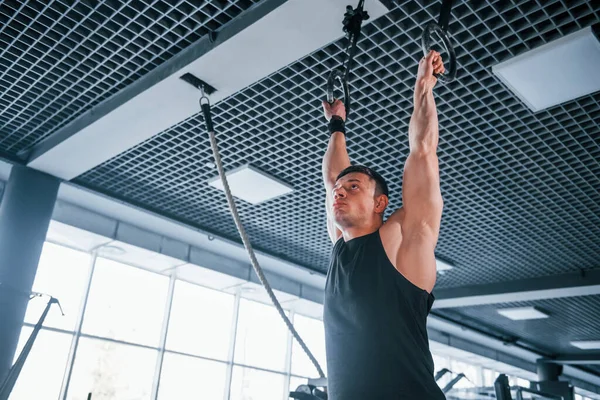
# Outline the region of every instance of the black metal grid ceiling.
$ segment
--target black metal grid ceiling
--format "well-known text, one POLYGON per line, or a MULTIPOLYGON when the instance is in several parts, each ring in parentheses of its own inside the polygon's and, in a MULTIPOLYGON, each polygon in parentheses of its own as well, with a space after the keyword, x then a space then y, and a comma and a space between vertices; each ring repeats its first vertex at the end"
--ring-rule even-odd
MULTIPOLYGON (((437 254, 454 262, 456 268, 437 279, 440 287, 519 279, 600 266, 600 168, 597 161, 600 156, 600 96, 599 92, 533 115, 492 73, 490 66, 599 21, 600 4, 584 1, 543 1, 522 0, 514 2, 456 2, 450 28, 457 46, 459 73, 456 82, 434 89, 440 117, 440 170, 445 207, 437 254)), ((344 43, 340 41, 323 48, 221 102, 214 109, 216 128, 226 170, 250 163, 294 185, 295 193, 258 206, 240 203, 240 211, 251 238, 258 248, 325 272, 331 248, 325 230, 324 193, 319 169, 328 138, 320 106, 328 71, 340 64, 344 43)), ((420 34, 425 23, 437 19, 440 1, 427 6, 416 0, 406 1, 366 27, 350 80, 354 107, 348 126, 350 154, 353 162, 374 166, 389 180, 391 192, 390 211, 400 206, 402 168, 408 152, 407 128, 412 110, 412 90, 420 53, 420 34)), ((77 178, 79 183, 237 239, 237 234, 222 193, 207 186, 206 180, 217 173, 205 164, 211 160, 210 147, 199 116, 192 117, 77 178)))
POLYGON ((575 297, 523 302, 506 303, 490 305, 434 310, 435 314, 441 315, 476 329, 488 328, 507 339, 523 339, 541 349, 549 355, 568 354, 574 355, 587 353, 586 351, 570 345, 570 341, 597 340, 600 336, 600 327, 598 320, 600 313, 600 296, 582 296, 575 297), (549 318, 542 319, 514 321, 497 313, 497 309, 501 309, 534 306, 549 314, 549 318))
POLYGON ((150 0, 64 1, 13 1, 0 1, 0 86, 2 93, 0 100, 0 150, 14 156, 29 148, 93 107, 155 68, 209 32, 217 29, 260 0, 243 0, 239 1, 213 0, 162 1, 150 0))

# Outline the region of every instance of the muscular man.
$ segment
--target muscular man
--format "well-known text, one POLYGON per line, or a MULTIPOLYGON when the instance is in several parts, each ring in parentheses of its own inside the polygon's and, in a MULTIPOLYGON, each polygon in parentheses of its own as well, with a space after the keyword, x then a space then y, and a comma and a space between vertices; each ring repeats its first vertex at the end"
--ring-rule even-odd
POLYGON ((432 51, 420 61, 414 94, 414 108, 409 127, 410 152, 404 167, 402 194, 403 207, 397 210, 384 222, 383 216, 388 203, 388 187, 383 178, 369 167, 351 166, 346 148, 344 128, 345 110, 343 103, 337 99, 333 104, 322 102, 332 135, 323 162, 323 176, 325 185, 329 235, 334 244, 326 283, 324 309, 329 400, 382 399, 433 400, 446 398, 433 378, 434 368, 426 330, 426 319, 434 300, 431 293, 436 280, 436 265, 434 253, 438 238, 443 205, 440 189, 437 150, 438 140, 438 121, 433 91, 437 80, 433 74, 445 71, 440 54, 432 51))

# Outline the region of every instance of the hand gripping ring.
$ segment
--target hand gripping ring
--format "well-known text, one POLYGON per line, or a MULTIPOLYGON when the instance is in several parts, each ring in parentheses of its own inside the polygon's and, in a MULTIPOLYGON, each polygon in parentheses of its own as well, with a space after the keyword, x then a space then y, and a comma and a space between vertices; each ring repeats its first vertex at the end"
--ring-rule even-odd
POLYGON ((345 106, 346 111, 346 115, 348 115, 350 110, 350 100, 348 84, 347 83, 344 72, 340 69, 333 69, 329 75, 327 82, 327 100, 331 105, 337 97, 334 94, 336 83, 336 79, 340 83, 343 93, 343 102, 345 106))
POLYGON ((446 71, 442 74, 435 74, 436 78, 443 83, 450 83, 455 79, 457 71, 456 55, 453 46, 447 33, 436 23, 432 22, 425 27, 421 40, 421 43, 424 56, 428 55, 431 49, 433 34, 438 34, 442 40, 444 45, 444 50, 449 54, 449 62, 445 66, 446 71))

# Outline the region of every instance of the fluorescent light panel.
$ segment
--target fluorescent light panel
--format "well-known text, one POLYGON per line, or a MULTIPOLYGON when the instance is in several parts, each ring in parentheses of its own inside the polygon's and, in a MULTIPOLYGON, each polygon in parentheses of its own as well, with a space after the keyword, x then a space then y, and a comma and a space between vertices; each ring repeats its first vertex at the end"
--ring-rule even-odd
MULTIPOLYGON (((143 91, 97 120, 88 123, 97 107, 68 126, 66 130, 77 130, 74 134, 29 162, 29 166, 66 180, 70 180, 185 119, 199 112, 200 91, 179 78, 186 73, 191 73, 217 89, 210 99, 212 105, 336 40, 343 36, 342 21, 348 0, 288 0, 265 16, 164 79, 143 91)), ((371 17, 364 25, 370 23, 389 11, 379 0, 366 0, 365 7, 371 17)))
POLYGON ((572 346, 585 350, 600 350, 600 340, 590 340, 588 341, 574 341, 570 342, 572 346))
POLYGON ((600 75, 597 70, 600 60, 600 43, 591 26, 539 47, 492 67, 493 73, 518 97, 533 111, 536 112, 595 92, 600 90, 600 75))
POLYGON ((454 268, 453 266, 445 262, 438 259, 436 259, 436 269, 438 272, 441 271, 445 271, 450 270, 454 268))
POLYGON ((523 320, 540 319, 547 318, 550 316, 545 313, 534 307, 517 307, 519 308, 514 308, 498 309, 498 313, 512 320, 523 320))
MULTIPOLYGON (((293 192, 293 187, 249 165, 247 165, 225 173, 233 196, 240 199, 255 205, 278 197, 293 192)), ((223 186, 219 176, 209 179, 209 185, 223 191, 223 186)))

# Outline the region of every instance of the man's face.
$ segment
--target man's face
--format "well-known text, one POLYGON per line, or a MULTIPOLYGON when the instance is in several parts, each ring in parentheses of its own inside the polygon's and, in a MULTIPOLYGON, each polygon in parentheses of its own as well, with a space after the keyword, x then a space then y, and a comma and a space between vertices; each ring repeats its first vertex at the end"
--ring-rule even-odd
POLYGON ((364 224, 369 224, 374 217, 381 218, 377 213, 377 200, 375 197, 376 182, 365 174, 354 172, 341 177, 336 183, 333 189, 333 194, 332 213, 336 224, 341 228, 357 227, 364 224))

